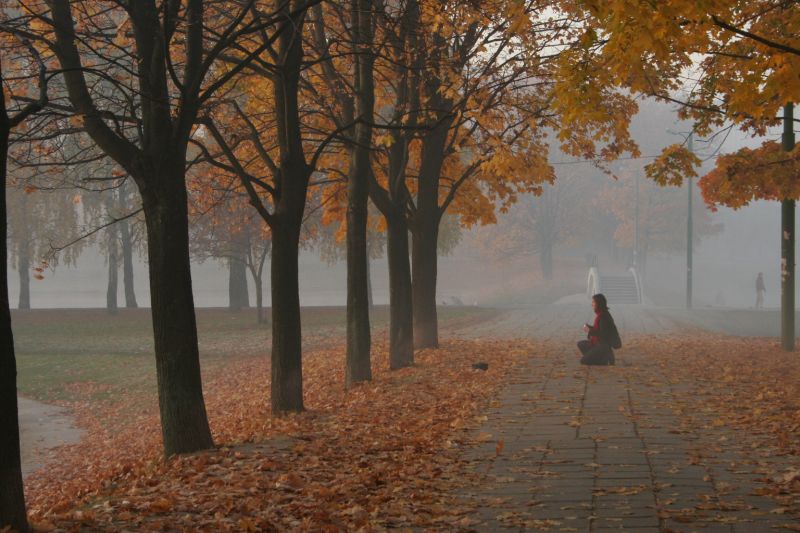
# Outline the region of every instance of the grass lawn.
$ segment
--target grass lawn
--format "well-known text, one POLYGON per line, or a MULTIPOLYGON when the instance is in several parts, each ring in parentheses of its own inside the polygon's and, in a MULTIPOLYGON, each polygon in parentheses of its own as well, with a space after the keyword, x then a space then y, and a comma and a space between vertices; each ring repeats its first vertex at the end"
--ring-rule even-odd
MULTIPOLYGON (((149 309, 122 309, 114 316, 101 309, 48 309, 19 312, 13 312, 12 319, 16 347, 19 390, 21 394, 45 402, 66 402, 111 399, 119 392, 156 392, 151 318, 149 309)), ((226 309, 197 309, 198 334, 203 371, 212 371, 235 358, 267 356, 269 348, 270 329, 268 324, 257 325, 254 309, 232 313, 226 309)), ((344 307, 309 307, 302 310, 305 348, 321 346, 344 339, 344 307)), ((470 307, 444 307, 439 310, 442 325, 463 323, 486 315, 490 310, 470 307)), ((389 309, 385 306, 376 306, 372 316, 374 335, 380 335, 387 326, 389 309)))

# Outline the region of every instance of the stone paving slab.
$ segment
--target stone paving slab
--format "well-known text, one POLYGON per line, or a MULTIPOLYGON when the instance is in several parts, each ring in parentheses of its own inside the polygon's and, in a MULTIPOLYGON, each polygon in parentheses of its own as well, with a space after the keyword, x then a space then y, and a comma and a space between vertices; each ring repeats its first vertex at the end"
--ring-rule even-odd
POLYGON ((476 431, 484 441, 465 451, 465 460, 481 480, 462 495, 477 504, 475 531, 598 531, 744 533, 781 530, 793 518, 775 513, 777 502, 754 493, 760 484, 751 450, 739 446, 735 435, 724 427, 698 435, 684 430, 673 400, 690 389, 670 382, 644 355, 618 352, 616 367, 581 368, 571 342, 562 332, 581 319, 562 310, 549 318, 538 317, 539 324, 526 326, 526 331, 539 332, 550 347, 555 340, 561 348, 545 354, 532 354, 529 365, 520 369, 487 413, 487 421, 476 431))

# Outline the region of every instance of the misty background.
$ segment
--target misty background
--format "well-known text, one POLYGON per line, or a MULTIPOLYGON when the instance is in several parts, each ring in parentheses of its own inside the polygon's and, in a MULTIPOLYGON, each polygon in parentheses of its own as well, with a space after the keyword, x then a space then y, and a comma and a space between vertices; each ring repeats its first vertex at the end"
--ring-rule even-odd
MULTIPOLYGON (((623 272, 631 263, 631 246, 616 234, 614 226, 594 228, 594 208, 599 219, 604 201, 599 191, 615 183, 588 162, 568 161, 560 154, 551 154, 559 179, 567 172, 571 179, 595 183, 583 193, 598 198, 579 198, 589 206, 588 218, 577 221, 588 230, 583 236, 580 227, 554 246, 552 279, 544 279, 535 244, 511 254, 492 244, 496 238, 489 228, 462 229, 456 246, 446 255, 440 257, 437 301, 441 304, 487 305, 494 306, 550 303, 585 290, 588 270, 587 254, 596 254, 601 273, 623 272)), ((780 303, 780 203, 759 201, 737 211, 722 207, 717 213, 704 208, 706 221, 716 229, 709 234, 696 236, 694 251, 694 307, 749 308, 755 304, 755 276, 763 271, 767 290, 765 307, 778 307, 780 303)), ((640 144, 642 157, 611 164, 612 170, 641 175, 640 202, 649 201, 657 205, 671 195, 670 211, 682 224, 673 224, 670 249, 648 251, 643 290, 647 303, 663 306, 683 306, 685 301, 686 269, 686 186, 682 187, 684 203, 676 202, 674 190, 656 188, 648 183, 641 168, 666 146, 681 141, 692 126, 679 122, 671 106, 644 101, 632 126, 632 135, 640 144)), ((44 280, 31 279, 31 307, 36 308, 97 308, 105 305, 108 267, 100 248, 94 243, 83 250, 72 266, 64 264, 44 271, 44 280)), ((346 304, 346 274, 344 261, 329 265, 313 248, 300 254, 300 299, 303 306, 337 306, 346 304)), ((223 307, 228 305, 228 268, 225 261, 210 259, 192 264, 195 304, 199 307, 223 307)), ((750 139, 732 130, 708 143, 695 142, 699 157, 706 160, 700 174, 712 169, 715 155, 762 143, 764 138, 750 139)), ((388 304, 388 274, 385 256, 371 261, 371 280, 375 304, 388 304)), ((138 305, 149 306, 147 267, 141 256, 133 264, 138 305)), ((12 306, 19 298, 19 278, 15 263, 9 262, 9 286, 12 306)), ((512 214, 499 214, 496 231, 502 233, 512 214)), ((269 306, 269 276, 266 268, 263 301, 269 306)), ((695 207, 704 206, 698 187, 693 188, 695 207)), ((532 202, 534 206, 542 199, 522 196, 518 203, 532 202)), ((253 282, 248 276, 251 306, 255 304, 253 282)), ((629 208, 633 217, 634 201, 617 208, 629 208)), ((526 227, 517 228, 524 236, 526 227)), ((640 238, 640 249, 646 243, 640 238)))

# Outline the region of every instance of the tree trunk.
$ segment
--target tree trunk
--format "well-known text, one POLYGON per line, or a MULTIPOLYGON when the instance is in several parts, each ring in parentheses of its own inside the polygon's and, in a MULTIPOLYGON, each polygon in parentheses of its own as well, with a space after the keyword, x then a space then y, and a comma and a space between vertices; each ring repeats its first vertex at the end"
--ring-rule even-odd
MULTIPOLYGON (((279 162, 278 166, 279 192, 271 222, 272 236, 271 287, 272 303, 271 401, 273 414, 303 411, 302 347, 298 270, 299 240, 311 170, 305 158, 298 97, 300 73, 303 68, 303 25, 301 22, 295 29, 289 28, 277 37, 277 56, 284 60, 278 69, 273 86, 274 109, 278 142, 279 162)), ((302 2, 298 0, 283 2, 276 0, 277 13, 288 17, 290 10, 299 8, 302 2)))
POLYGON ((30 242, 27 238, 23 237, 18 246, 18 271, 20 283, 19 292, 18 309, 23 310, 27 310, 31 309, 30 294, 30 242))
POLYGON ((133 246, 129 223, 127 220, 120 222, 120 235, 123 260, 123 279, 125 298, 125 306, 128 308, 137 308, 138 306, 136 299, 134 287, 133 260, 133 246))
POLYGON ((203 398, 189 256, 187 198, 184 177, 183 159, 177 158, 170 171, 151 182, 151 187, 159 186, 158 190, 145 190, 142 196, 148 234, 148 252, 152 311, 162 432, 166 456, 211 448, 213 444, 203 398))
POLYGON ((263 285, 262 276, 259 275, 258 277, 254 278, 255 289, 256 295, 257 317, 257 324, 263 324, 266 322, 266 318, 263 306, 263 285))
POLYGON ((272 412, 278 414, 289 412, 299 412, 304 409, 303 402, 301 327, 298 270, 299 237, 301 223, 299 219, 288 223, 273 226, 271 271, 272 319, 271 388, 272 412))
POLYGON ((390 289, 390 369, 397 369, 413 365, 414 361, 413 332, 413 319, 411 273, 409 262, 408 228, 404 216, 387 218, 387 251, 389 267, 390 289))
POLYGON ((0 94, 0 178, 2 182, 0 189, 0 530, 8 526, 13 530, 29 532, 25 502, 21 467, 16 379, 17 374, 11 320, 8 286, 8 264, 7 237, 8 231, 6 198, 7 160, 10 128, 5 108, 5 96, 0 94))
MULTIPOLYGON (((445 148, 452 119, 440 117, 442 119, 433 130, 423 138, 417 197, 417 209, 411 222, 411 228, 413 235, 412 252, 414 335, 414 344, 416 348, 438 348, 438 320, 436 304, 436 297, 438 258, 438 235, 442 212, 439 199, 439 182, 445 158, 445 148)), ((427 81, 428 93, 433 95, 432 105, 438 109, 447 105, 438 93, 439 82, 427 81)))
POLYGON ((437 251, 439 222, 438 217, 423 225, 417 223, 416 229, 412 235, 412 257, 414 345, 417 348, 433 348, 438 347, 438 320, 436 302, 436 296, 438 261, 438 255, 437 251))
POLYGON ((543 276, 545 280, 551 280, 553 276, 553 246, 551 242, 543 242, 539 255, 540 265, 543 276))
POLYGON ((345 372, 345 386, 349 388, 359 382, 371 380, 370 346, 371 342, 370 331, 367 240, 367 196, 368 186, 365 166, 370 164, 369 146, 354 148, 348 182, 347 241, 347 341, 345 372))
POLYGON ((367 284, 367 291, 369 309, 372 310, 374 306, 374 302, 372 280, 371 273, 372 269, 370 260, 368 257, 366 266, 367 284))
POLYGON ((118 307, 117 297, 118 295, 118 272, 119 268, 118 261, 118 230, 115 223, 107 228, 108 244, 108 275, 107 298, 107 309, 109 313, 116 314, 118 307))
POLYGON ((232 311, 238 311, 249 306, 249 297, 247 283, 247 270, 245 254, 236 252, 236 254, 228 259, 229 265, 229 309, 232 311))
POLYGON ((258 261, 256 264, 256 259, 253 254, 252 240, 248 255, 249 259, 247 264, 253 280, 256 297, 257 319, 257 324, 262 324, 266 323, 266 316, 263 304, 263 270, 265 262, 269 252, 268 247, 261 251, 258 257, 258 261))
POLYGON ((369 171, 372 137, 372 126, 374 102, 373 57, 369 52, 372 42, 372 19, 371 0, 351 0, 355 59, 355 108, 357 118, 361 119, 354 128, 355 145, 351 149, 347 186, 348 195, 347 226, 347 342, 345 373, 345 386, 349 388, 356 383, 371 380, 369 302, 367 228, 368 211, 369 171))

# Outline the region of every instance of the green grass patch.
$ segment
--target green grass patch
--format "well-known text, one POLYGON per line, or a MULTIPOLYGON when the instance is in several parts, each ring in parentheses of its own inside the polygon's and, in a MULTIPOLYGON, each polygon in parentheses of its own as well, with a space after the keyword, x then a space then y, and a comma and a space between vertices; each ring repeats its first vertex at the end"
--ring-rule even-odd
MULTIPOLYGON (((156 394, 156 382, 150 309, 122 309, 114 316, 100 309, 72 310, 53 309, 14 312, 12 318, 17 357, 18 387, 22 394, 45 402, 111 400, 121 392, 156 394)), ((204 369, 209 370, 238 357, 265 357, 269 354, 270 325, 257 323, 255 309, 231 312, 226 309, 198 309, 196 313, 201 358, 204 369)), ((302 309, 303 331, 306 350, 316 344, 345 338, 345 310, 341 307, 310 307, 302 309)), ((486 309, 466 307, 441 307, 439 313, 442 324, 459 323, 472 318, 478 319, 487 313, 486 309)), ((389 312, 387 306, 376 306, 372 314, 372 325, 377 331, 387 326, 389 312)))

